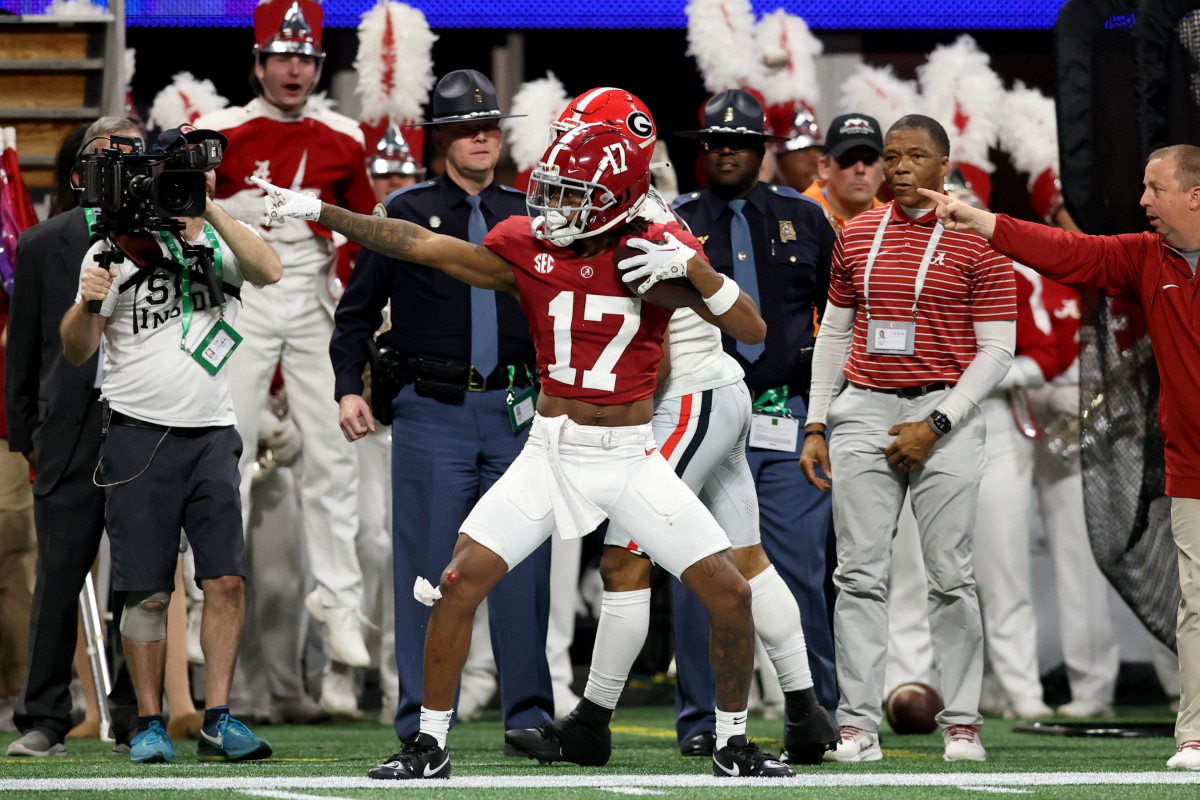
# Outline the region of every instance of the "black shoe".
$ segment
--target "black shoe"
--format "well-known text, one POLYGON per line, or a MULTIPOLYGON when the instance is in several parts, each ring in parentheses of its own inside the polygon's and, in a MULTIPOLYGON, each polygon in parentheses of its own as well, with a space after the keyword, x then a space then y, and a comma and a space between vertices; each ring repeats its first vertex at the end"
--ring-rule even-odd
POLYGON ((784 750, 780 758, 782 762, 815 765, 822 763, 824 753, 835 749, 840 739, 839 730, 825 708, 820 705, 812 688, 798 693, 787 709, 787 719, 784 730, 784 750))
POLYGON ((574 711, 561 720, 544 723, 533 729, 513 729, 506 731, 504 752, 505 756, 527 756, 548 764, 557 761, 565 761, 584 766, 595 767, 604 766, 611 756, 611 733, 608 727, 599 728, 587 726, 574 711))
POLYGON ((444 778, 449 778, 451 774, 451 766, 447 750, 439 747, 436 740, 431 736, 417 732, 404 740, 401 750, 389 758, 387 762, 371 769, 368 774, 369 778, 395 780, 444 778))
POLYGON ((730 738, 726 746, 713 753, 713 775, 720 777, 795 777, 795 772, 787 765, 775 759, 763 751, 744 736, 735 736, 730 738))
POLYGON ((715 744, 715 734, 709 731, 705 731, 690 737, 679 743, 680 754, 686 757, 709 757, 713 755, 715 744))

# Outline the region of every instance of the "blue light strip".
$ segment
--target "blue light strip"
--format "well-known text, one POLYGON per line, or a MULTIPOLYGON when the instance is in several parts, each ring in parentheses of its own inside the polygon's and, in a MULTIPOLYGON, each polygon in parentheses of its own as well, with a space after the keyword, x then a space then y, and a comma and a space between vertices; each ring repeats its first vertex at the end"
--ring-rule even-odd
MULTIPOLYGON (((1051 29, 1065 0, 979 0, 969 3, 956 0, 754 0, 756 11, 764 14, 781 7, 804 18, 813 29, 885 30, 890 29, 1051 29)), ((676 29, 685 27, 684 0, 607 0, 603 3, 568 4, 558 0, 431 0, 407 0, 409 4, 422 10, 432 28, 555 29, 676 29)), ((253 10, 258 0, 128 0, 125 7, 128 27, 251 27, 253 10)), ((361 16, 376 0, 324 0, 326 27, 357 27, 361 16)), ((51 0, 0 0, 1 9, 20 14, 42 14, 51 0)), ((105 0, 93 0, 94 4, 104 8, 105 0)))

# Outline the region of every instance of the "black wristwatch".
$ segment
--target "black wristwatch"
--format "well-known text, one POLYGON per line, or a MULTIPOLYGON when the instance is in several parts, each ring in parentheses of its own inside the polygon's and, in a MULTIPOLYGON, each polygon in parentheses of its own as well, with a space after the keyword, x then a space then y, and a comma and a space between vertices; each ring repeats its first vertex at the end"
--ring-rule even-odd
POLYGON ((926 421, 934 432, 940 437, 950 433, 952 428, 952 424, 948 417, 942 412, 935 410, 928 416, 926 421))

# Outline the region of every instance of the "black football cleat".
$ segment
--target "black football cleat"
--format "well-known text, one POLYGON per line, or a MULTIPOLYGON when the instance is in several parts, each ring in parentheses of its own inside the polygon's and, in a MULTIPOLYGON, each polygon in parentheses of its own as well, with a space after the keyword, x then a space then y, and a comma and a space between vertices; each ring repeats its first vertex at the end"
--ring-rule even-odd
POLYGON ((368 774, 371 779, 392 780, 425 779, 448 779, 452 773, 448 751, 440 747, 432 736, 418 732, 404 740, 401 750, 390 757, 388 761, 371 769, 368 774))
POLYGON ((814 690, 810 687, 789 697, 784 732, 784 749, 780 761, 809 765, 820 765, 825 753, 836 748, 840 739, 839 730, 826 710, 817 700, 814 690))
POLYGON ((725 747, 715 750, 713 754, 713 775, 720 777, 796 777, 793 768, 764 752, 743 735, 730 737, 725 747))
POLYGON ((703 731, 680 742, 679 747, 681 755, 685 757, 711 757, 715 746, 715 734, 711 731, 703 731))
POLYGON ((562 719, 544 723, 533 729, 512 729, 505 732, 504 755, 516 757, 526 756, 544 763, 566 761, 582 766, 597 767, 606 765, 611 755, 611 732, 607 725, 601 728, 589 726, 582 721, 575 710, 562 719))

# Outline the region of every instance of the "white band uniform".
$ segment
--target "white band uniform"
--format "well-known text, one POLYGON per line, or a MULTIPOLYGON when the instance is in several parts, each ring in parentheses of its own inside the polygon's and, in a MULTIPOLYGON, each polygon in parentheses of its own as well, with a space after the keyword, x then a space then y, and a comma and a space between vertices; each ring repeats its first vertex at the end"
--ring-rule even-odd
MULTIPOLYGON (((729 541, 710 513, 658 453, 650 424, 621 427, 583 426, 561 417, 552 421, 537 414, 524 449, 500 480, 482 497, 462 525, 460 531, 499 555, 511 566, 528 556, 558 528, 553 494, 560 491, 588 512, 573 524, 578 529, 594 508, 630 533, 654 561, 677 577, 699 560, 730 547, 729 541), (549 452, 553 428, 558 442, 554 467, 549 452)), ((564 518, 564 527, 573 525, 564 518)))

